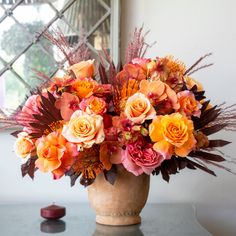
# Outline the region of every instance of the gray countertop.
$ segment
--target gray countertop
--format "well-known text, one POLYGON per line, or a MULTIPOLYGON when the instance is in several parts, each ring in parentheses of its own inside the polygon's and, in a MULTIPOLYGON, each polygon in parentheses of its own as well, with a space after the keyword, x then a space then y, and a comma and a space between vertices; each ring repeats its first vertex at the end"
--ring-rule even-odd
POLYGON ((43 204, 35 204, 4 205, 0 205, 0 236, 27 236, 50 235, 50 233, 44 233, 49 231, 55 235, 81 236, 144 236, 210 236, 211 234, 204 229, 196 220, 193 206, 184 204, 147 204, 142 213, 142 223, 138 225, 121 227, 107 226, 100 225, 95 223, 95 216, 92 210, 87 203, 83 204, 63 204, 66 208, 66 216, 59 221, 47 221, 40 217, 40 208, 45 207, 43 204))

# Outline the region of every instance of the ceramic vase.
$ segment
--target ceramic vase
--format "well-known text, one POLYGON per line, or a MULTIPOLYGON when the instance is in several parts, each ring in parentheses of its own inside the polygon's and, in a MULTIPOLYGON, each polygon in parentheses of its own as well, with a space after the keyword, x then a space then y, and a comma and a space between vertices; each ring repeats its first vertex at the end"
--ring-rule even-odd
POLYGON ((139 175, 141 176, 136 176, 126 170, 122 165, 117 165, 117 174, 115 183, 112 185, 106 180, 103 173, 98 175, 94 183, 88 187, 88 196, 90 204, 96 213, 96 222, 100 224, 117 226, 120 225, 131 225, 140 223, 141 221, 140 213, 145 205, 148 197, 150 181, 150 176, 145 174, 139 175))

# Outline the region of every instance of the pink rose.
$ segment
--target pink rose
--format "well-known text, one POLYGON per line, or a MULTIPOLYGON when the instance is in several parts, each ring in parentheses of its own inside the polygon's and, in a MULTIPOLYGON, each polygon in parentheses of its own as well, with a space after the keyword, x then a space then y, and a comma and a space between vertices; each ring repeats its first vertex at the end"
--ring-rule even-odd
POLYGON ((130 144, 126 146, 126 150, 122 150, 120 155, 112 156, 110 161, 114 164, 118 164, 122 163, 125 168, 130 172, 137 176, 142 174, 145 173, 149 175, 150 175, 155 168, 161 165, 162 161, 164 161, 164 157, 160 154, 155 151, 152 147, 152 145, 146 145, 144 148, 142 141, 137 141, 136 143, 130 144))

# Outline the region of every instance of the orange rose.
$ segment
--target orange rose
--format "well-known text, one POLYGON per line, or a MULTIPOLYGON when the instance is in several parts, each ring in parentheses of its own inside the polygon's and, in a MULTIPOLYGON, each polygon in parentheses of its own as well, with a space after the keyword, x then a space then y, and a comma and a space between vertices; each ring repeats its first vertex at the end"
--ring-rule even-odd
POLYGON ((161 153, 168 160, 174 154, 181 157, 185 157, 195 148, 196 142, 193 133, 194 129, 193 122, 186 117, 178 113, 174 113, 170 115, 161 116, 157 116, 149 126, 149 133, 151 140, 155 143, 153 147, 156 152, 161 153))
POLYGON ((66 126, 65 124, 62 131, 63 136, 70 142, 76 143, 78 146, 78 148, 82 147, 86 148, 90 148, 94 144, 98 144, 104 141, 105 136, 104 131, 103 118, 102 116, 93 114, 94 115, 90 115, 80 110, 78 110, 73 113, 69 122, 66 126))
POLYGON ((80 99, 87 98, 91 96, 97 88, 98 84, 96 81, 91 78, 83 78, 81 79, 76 79, 75 82, 72 83, 72 91, 75 92, 80 99))
POLYGON ((95 71, 94 64, 94 60, 88 60, 86 61, 82 61, 73 65, 70 67, 69 68, 74 74, 77 79, 93 77, 94 75, 94 69, 95 71))
POLYGON ((37 141, 36 144, 37 150, 37 154, 38 158, 35 163, 36 167, 39 168, 40 171, 45 172, 51 172, 54 174, 54 178, 56 179, 61 177, 68 170, 69 170, 74 161, 74 157, 78 155, 77 148, 74 144, 67 142, 67 140, 63 137, 59 131, 55 131, 46 136, 44 136, 37 141))
POLYGON ((124 113, 127 118, 133 122, 139 124, 143 123, 146 120, 152 119, 156 116, 156 112, 155 110, 150 103, 149 99, 143 94, 141 93, 135 93, 135 94, 128 98, 128 99, 125 106, 124 113))
POLYGON ((15 143, 14 148, 16 155, 22 158, 25 158, 35 150, 35 145, 33 141, 28 135, 26 132, 22 132, 18 134, 18 138, 16 142, 15 143))
POLYGON ((194 94, 191 92, 187 90, 180 92, 177 95, 180 105, 180 107, 179 112, 185 114, 185 115, 190 117, 193 116, 200 117, 201 113, 201 110, 200 110, 202 106, 195 98, 194 94))

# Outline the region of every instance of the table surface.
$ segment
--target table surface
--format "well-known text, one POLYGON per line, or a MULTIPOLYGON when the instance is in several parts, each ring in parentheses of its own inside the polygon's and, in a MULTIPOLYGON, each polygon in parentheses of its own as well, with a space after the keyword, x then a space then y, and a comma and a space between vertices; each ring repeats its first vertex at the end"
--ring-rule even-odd
POLYGON ((30 205, 26 204, 16 205, 0 205, 0 236, 27 236, 50 235, 50 232, 57 235, 78 236, 76 235, 87 236, 168 236, 212 236, 196 221, 194 207, 190 205, 182 204, 147 204, 141 214, 142 218, 142 222, 140 225, 128 226, 117 226, 119 227, 99 225, 95 223, 95 215, 87 203, 83 204, 63 204, 66 208, 66 216, 58 221, 47 221, 40 217, 40 209, 46 205, 38 204, 30 205))

